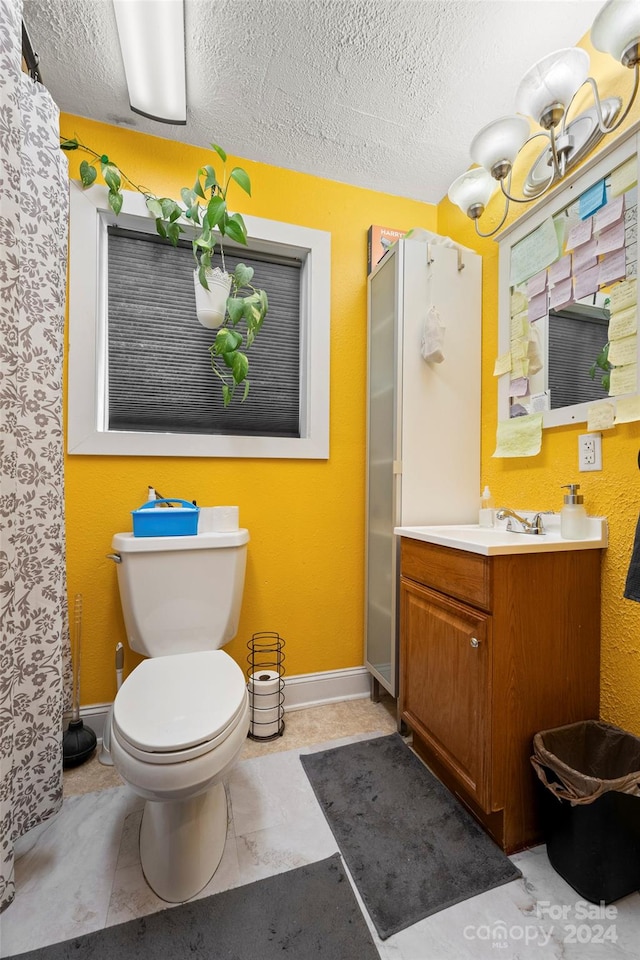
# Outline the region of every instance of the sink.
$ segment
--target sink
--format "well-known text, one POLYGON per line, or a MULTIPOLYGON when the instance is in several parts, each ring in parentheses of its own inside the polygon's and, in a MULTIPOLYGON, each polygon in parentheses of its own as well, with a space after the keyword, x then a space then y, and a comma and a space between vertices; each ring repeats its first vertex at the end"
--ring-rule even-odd
MULTIPOLYGON (((606 519, 602 517, 587 517, 588 536, 581 540, 568 540, 561 537, 559 529, 560 518, 558 514, 542 516, 546 532, 541 535, 524 534, 506 530, 506 521, 498 524, 492 528, 481 527, 476 524, 398 526, 393 530, 396 535, 424 541, 429 543, 489 556, 493 555, 516 554, 606 548, 608 544, 608 528, 606 519)), ((530 515, 525 511, 523 515, 530 515)))

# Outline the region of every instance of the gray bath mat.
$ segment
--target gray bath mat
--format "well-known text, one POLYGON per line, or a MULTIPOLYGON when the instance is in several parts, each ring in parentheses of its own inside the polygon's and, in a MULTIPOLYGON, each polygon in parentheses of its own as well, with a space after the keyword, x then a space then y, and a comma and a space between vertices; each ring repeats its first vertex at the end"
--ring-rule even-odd
POLYGON ((339 854, 328 859, 205 898, 193 901, 67 941, 20 954, 21 960, 277 960, 315 960, 379 960, 379 956, 346 875, 339 854))
POLYGON ((406 745, 398 733, 300 757, 305 770, 348 867, 382 940, 442 909, 520 877, 521 873, 455 798, 406 745))

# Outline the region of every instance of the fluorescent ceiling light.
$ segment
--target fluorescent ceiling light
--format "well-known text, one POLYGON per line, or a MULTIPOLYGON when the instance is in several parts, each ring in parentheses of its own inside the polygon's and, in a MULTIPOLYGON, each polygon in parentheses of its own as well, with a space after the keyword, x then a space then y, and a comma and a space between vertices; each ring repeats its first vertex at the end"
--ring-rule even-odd
POLYGON ((184 0, 113 0, 115 14, 131 109, 135 112, 158 121, 176 124, 186 124, 185 42, 184 37, 184 0))

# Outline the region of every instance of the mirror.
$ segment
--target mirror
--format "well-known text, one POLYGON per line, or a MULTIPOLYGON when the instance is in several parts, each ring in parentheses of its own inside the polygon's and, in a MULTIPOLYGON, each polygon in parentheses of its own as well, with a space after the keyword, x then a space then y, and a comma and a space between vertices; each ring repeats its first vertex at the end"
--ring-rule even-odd
POLYGON ((638 393, 637 372, 638 350, 636 277, 637 273, 638 165, 637 135, 631 135, 564 181, 547 198, 500 235, 499 316, 499 420, 542 411, 544 427, 587 421, 589 407, 598 401, 638 393))

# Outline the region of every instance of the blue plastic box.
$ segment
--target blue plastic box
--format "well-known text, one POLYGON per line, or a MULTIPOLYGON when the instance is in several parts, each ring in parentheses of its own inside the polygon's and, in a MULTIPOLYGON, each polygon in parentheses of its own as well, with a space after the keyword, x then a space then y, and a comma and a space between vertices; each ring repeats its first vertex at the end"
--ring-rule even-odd
POLYGON ((147 502, 136 510, 132 511, 133 525, 133 533, 135 537, 159 537, 196 535, 198 530, 199 508, 190 502, 175 498, 166 498, 147 502), (182 506, 171 508, 159 507, 160 504, 179 504, 182 506))

